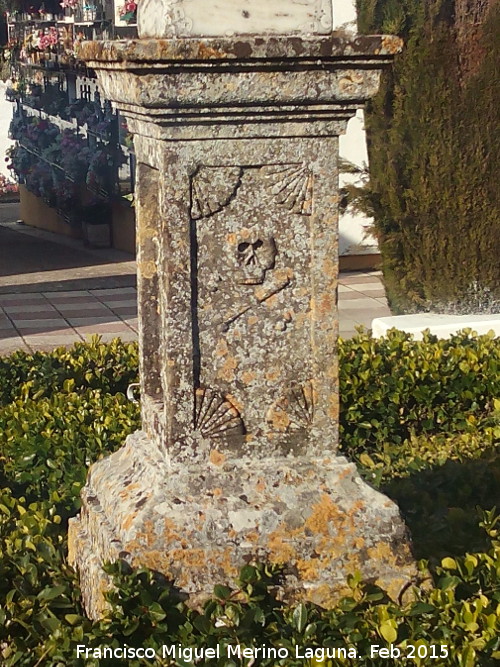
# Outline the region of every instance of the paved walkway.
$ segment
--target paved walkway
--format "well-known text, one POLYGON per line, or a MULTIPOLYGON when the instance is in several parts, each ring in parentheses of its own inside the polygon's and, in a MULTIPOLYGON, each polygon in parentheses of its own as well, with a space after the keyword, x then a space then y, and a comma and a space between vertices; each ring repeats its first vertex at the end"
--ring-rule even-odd
MULTIPOLYGON (((81 242, 65 239, 50 233, 34 230, 18 223, 9 222, 6 218, 16 219, 16 208, 12 207, 8 212, 4 204, 0 209, 0 354, 5 355, 19 349, 29 351, 44 350, 86 339, 89 335, 98 334, 106 341, 116 337, 129 341, 137 339, 137 319, 135 263, 131 255, 113 250, 92 250, 83 248, 81 242)), ((372 319, 390 314, 386 303, 379 272, 357 272, 341 274, 339 288, 340 334, 345 337, 353 335, 358 324, 369 327, 372 319)))

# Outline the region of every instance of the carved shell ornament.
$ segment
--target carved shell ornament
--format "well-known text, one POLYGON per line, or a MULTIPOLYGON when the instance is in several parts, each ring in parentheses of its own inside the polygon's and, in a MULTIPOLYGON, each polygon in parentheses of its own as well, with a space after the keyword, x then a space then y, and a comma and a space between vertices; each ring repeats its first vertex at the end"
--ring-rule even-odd
POLYGON ((280 396, 271 407, 266 416, 266 420, 273 431, 292 431, 309 427, 313 423, 314 413, 314 389, 311 381, 307 381, 303 383, 293 382, 286 387, 280 396))
POLYGON ((212 438, 220 438, 226 436, 242 434, 245 432, 244 426, 239 412, 231 402, 219 392, 208 388, 199 388, 195 390, 195 406, 194 427, 201 433, 203 437, 212 438))
POLYGON ((236 166, 227 166, 225 167, 203 167, 199 168, 192 178, 191 187, 191 216, 193 220, 209 217, 221 211, 234 197, 241 183, 241 179, 243 172, 243 168, 236 166))
POLYGON ((313 176, 311 170, 303 164, 295 164, 291 165, 268 165, 261 168, 267 181, 267 188, 273 195, 278 204, 282 205, 291 212, 303 215, 312 215, 312 207, 313 176))

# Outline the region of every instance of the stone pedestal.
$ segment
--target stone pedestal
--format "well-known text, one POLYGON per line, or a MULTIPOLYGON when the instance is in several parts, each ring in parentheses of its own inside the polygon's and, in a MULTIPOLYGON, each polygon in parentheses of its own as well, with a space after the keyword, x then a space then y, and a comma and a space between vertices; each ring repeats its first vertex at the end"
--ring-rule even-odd
MULTIPOLYGON (((329 606, 345 590, 346 574, 358 570, 396 595, 416 572, 397 506, 362 482, 351 464, 336 455, 338 442, 337 322, 338 136, 365 99, 376 93, 380 70, 400 47, 399 39, 388 37, 354 37, 345 35, 277 36, 260 36, 154 39, 83 44, 82 55, 97 72, 104 92, 126 116, 134 138, 137 161, 138 277, 143 431, 130 437, 122 450, 93 466, 83 494, 83 511, 70 527, 70 560, 79 568, 88 613, 96 617, 104 610, 102 590, 108 584, 99 566, 120 556, 135 565, 147 565, 170 576, 195 605, 209 596, 215 583, 230 583, 245 562, 268 560, 285 566, 284 596, 329 606)), ((139 25, 147 36, 147 21, 139 14, 139 25)))

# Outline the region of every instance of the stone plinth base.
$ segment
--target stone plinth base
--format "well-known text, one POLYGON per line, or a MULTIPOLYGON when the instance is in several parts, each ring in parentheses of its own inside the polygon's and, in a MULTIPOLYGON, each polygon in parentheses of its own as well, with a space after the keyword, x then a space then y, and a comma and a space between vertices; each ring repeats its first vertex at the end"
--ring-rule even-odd
POLYGON ((70 524, 70 561, 80 572, 84 598, 88 614, 95 619, 106 610, 103 592, 110 584, 100 567, 103 562, 123 557, 134 566, 147 566, 163 573, 188 594, 190 604, 197 605, 210 596, 216 583, 231 584, 245 562, 266 561, 285 565, 283 595, 288 601, 305 600, 330 608, 345 591, 347 574, 360 570, 365 579, 379 583, 394 599, 416 574, 405 527, 393 502, 364 483, 353 465, 340 457, 318 460, 291 458, 259 460, 232 460, 217 452, 212 452, 211 461, 204 469, 168 464, 142 432, 131 435, 122 449, 92 467, 84 492, 81 515, 70 524))

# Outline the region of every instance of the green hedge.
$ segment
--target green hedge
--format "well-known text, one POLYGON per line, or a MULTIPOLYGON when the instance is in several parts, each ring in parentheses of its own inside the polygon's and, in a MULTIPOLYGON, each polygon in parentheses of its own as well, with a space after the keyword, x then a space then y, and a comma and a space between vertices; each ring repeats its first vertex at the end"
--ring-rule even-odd
MULTIPOLYGON (((179 644, 190 648, 234 644, 288 648, 290 657, 280 661, 273 658, 258 659, 255 665, 311 666, 315 664, 381 666, 381 658, 370 658, 370 645, 393 646, 406 653, 410 644, 439 656, 440 646, 449 646, 450 656, 403 661, 395 658, 383 659, 383 665, 494 666, 500 658, 500 523, 492 506, 500 506, 500 460, 497 453, 500 436, 499 368, 500 341, 488 337, 474 338, 465 333, 449 341, 425 340, 418 344, 402 333, 376 341, 365 335, 340 343, 341 423, 344 453, 356 460, 366 478, 399 502, 413 536, 416 553, 432 573, 433 581, 399 604, 389 600, 384 592, 351 577, 351 593, 329 612, 307 604, 289 608, 273 595, 281 573, 251 566, 244 567, 234 590, 218 585, 212 598, 200 612, 188 609, 168 582, 148 570, 131 571, 123 562, 108 566, 117 586, 109 598, 113 611, 110 617, 94 624, 84 617, 77 580, 66 562, 66 517, 78 508, 78 494, 91 461, 119 447, 127 433, 138 427, 138 410, 123 395, 126 385, 137 378, 137 347, 119 343, 82 345, 46 354, 19 353, 0 361, 4 405, 0 406, 0 457, 3 488, 0 493, 0 663, 6 667, 117 666, 172 665, 172 661, 77 659, 75 649, 77 643, 93 649, 105 646, 149 647, 159 651, 163 644, 179 644), (358 658, 320 662, 294 658, 295 646, 356 647, 358 658)), ((219 659, 198 662, 207 666, 244 667, 249 659, 219 659)))
POLYGON ((31 354, 20 351, 16 352, 9 357, 0 357, 0 405, 4 405, 18 398, 23 400, 29 398, 36 400, 42 397, 50 396, 55 392, 81 391, 87 389, 96 389, 113 394, 118 392, 125 393, 129 384, 137 382, 138 366, 138 354, 137 345, 133 343, 124 343, 117 338, 108 344, 103 344, 97 336, 93 336, 88 343, 76 343, 70 349, 58 348, 51 352, 38 352, 31 354))
POLYGON ((339 341, 340 362, 339 383, 341 401, 340 424, 341 448, 347 453, 376 450, 385 444, 398 445, 413 435, 474 430, 478 421, 493 418, 495 399, 500 397, 500 343, 491 335, 477 337, 467 330, 448 340, 440 340, 427 334, 422 342, 415 342, 410 335, 393 330, 386 338, 374 339, 365 335, 339 341))

